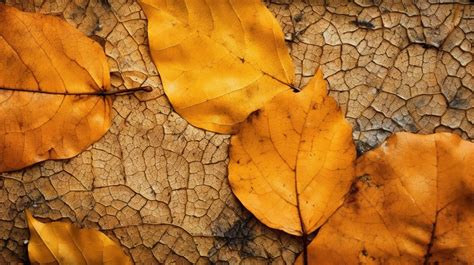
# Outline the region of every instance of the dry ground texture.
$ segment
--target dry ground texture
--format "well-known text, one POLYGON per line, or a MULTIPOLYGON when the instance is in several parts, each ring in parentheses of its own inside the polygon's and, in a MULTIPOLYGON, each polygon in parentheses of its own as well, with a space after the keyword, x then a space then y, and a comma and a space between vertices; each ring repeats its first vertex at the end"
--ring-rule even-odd
MULTIPOLYGON (((0 177, 0 264, 27 260, 25 241, 28 237, 23 210, 29 208, 36 216, 51 220, 69 220, 82 226, 98 228, 118 242, 137 264, 170 263, 226 264, 292 263, 301 249, 298 239, 267 228, 249 214, 232 194, 226 176, 229 136, 206 132, 189 125, 173 111, 162 90, 158 73, 150 58, 146 35, 146 19, 137 2, 133 0, 0 0, 24 10, 60 16, 102 44, 108 57, 113 86, 123 89, 150 84, 156 90, 148 94, 119 97, 115 100, 113 126, 103 138, 76 158, 63 162, 48 161, 19 172, 4 174, 0 177)), ((354 128, 354 136, 360 153, 377 145, 394 131, 429 133, 439 131, 452 131, 467 139, 474 139, 474 63, 473 59, 474 21, 474 6, 465 2, 456 4, 422 0, 401 1, 297 1, 267 1, 268 6, 281 23, 293 58, 297 66, 298 85, 302 86, 314 72, 317 66, 321 66, 330 85, 331 93, 341 105, 354 128)))

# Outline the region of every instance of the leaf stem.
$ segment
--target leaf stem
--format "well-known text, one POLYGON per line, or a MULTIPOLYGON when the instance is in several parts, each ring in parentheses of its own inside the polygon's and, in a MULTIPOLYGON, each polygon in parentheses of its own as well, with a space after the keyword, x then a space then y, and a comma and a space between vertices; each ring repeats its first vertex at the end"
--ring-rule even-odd
POLYGON ((425 254, 424 257, 424 261, 423 265, 425 265, 429 264, 429 261, 432 255, 431 251, 435 240, 436 238, 435 234, 439 211, 438 210, 435 216, 435 220, 432 225, 431 237, 425 254))
POLYGON ((307 235, 303 228, 303 232, 301 237, 303 249, 303 263, 304 265, 308 265, 308 258, 307 241, 307 235))
POLYGON ((0 87, 0 90, 9 91, 26 92, 44 94, 56 95, 75 96, 116 96, 132 94, 138 92, 151 92, 153 89, 149 86, 145 86, 141 87, 137 87, 124 90, 105 91, 83 92, 55 92, 49 91, 33 90, 18 88, 0 87))
POLYGON ((303 249, 303 263, 304 265, 308 265, 308 259, 307 240, 307 231, 304 222, 303 217, 301 212, 299 196, 298 189, 297 187, 298 183, 296 183, 295 187, 297 196, 296 200, 297 206, 297 210, 300 222, 301 230, 302 234, 301 235, 301 242, 303 249))
POLYGON ((289 84, 271 75, 267 73, 263 72, 265 74, 276 81, 284 85, 289 87, 290 88, 295 92, 297 92, 301 91, 301 89, 297 87, 292 84, 289 84))

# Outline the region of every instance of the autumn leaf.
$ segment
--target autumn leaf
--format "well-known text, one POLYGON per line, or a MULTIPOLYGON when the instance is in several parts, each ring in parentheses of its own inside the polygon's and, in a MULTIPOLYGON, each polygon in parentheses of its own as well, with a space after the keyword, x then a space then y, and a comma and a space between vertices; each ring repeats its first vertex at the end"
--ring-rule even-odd
POLYGON ((32 264, 108 264, 112 265, 128 264, 132 264, 130 258, 125 255, 117 244, 101 232, 91 229, 79 229, 68 223, 61 222, 43 223, 35 219, 29 211, 25 211, 26 218, 30 234, 30 239, 28 245, 28 253, 29 259, 32 264))
POLYGON ((235 194, 240 200, 257 218, 270 227, 280 229, 295 235, 303 235, 313 231, 326 221, 336 208, 342 204, 344 196, 353 180, 354 172, 355 149, 352 139, 352 130, 333 98, 327 95, 326 84, 319 70, 308 85, 299 93, 285 91, 266 104, 262 110, 252 114, 242 126, 239 133, 231 138, 229 173, 230 184, 235 194))
POLYGON ((288 89, 294 78, 294 67, 285 44, 282 31, 274 17, 259 0, 221 1, 186 0, 182 1, 142 0, 140 2, 148 19, 148 33, 151 55, 160 73, 165 92, 176 111, 194 126, 221 133, 231 133, 235 131, 237 124, 245 120, 250 113, 258 109, 278 93, 288 89))
POLYGON ((55 17, 23 12, 0 4, 0 61, 0 172, 16 170, 47 159, 61 159, 73 157, 99 139, 109 129, 111 122, 111 98, 98 95, 110 89, 110 76, 105 56, 100 46, 65 22, 55 17))
POLYGON ((350 196, 343 206, 329 220, 309 246, 311 264, 467 264, 474 259, 474 144, 453 134, 443 133, 428 135, 417 135, 409 133, 397 133, 378 148, 365 154, 358 160, 357 173, 360 177, 356 183, 350 196))

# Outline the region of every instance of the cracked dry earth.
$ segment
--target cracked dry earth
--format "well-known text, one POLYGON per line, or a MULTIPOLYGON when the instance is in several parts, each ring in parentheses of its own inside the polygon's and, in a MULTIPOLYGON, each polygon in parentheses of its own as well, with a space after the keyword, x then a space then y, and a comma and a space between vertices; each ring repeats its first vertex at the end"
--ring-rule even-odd
MULTIPOLYGON (((265 227, 247 212, 232 194, 226 176, 229 136, 213 134, 190 126, 172 110, 162 90, 158 73, 151 60, 146 38, 146 19, 137 2, 129 0, 0 0, 24 10, 60 16, 102 44, 108 57, 114 87, 121 89, 151 84, 156 90, 152 93, 115 98, 113 126, 103 138, 77 157, 66 161, 48 161, 18 172, 3 174, 0 178, 0 264, 27 261, 25 240, 28 236, 23 211, 27 207, 37 216, 50 220, 65 220, 75 222, 81 226, 98 228, 119 243, 136 264, 174 263, 291 264, 301 249, 298 239, 265 227)), ((392 4, 374 0, 352 2, 332 1, 271 1, 266 4, 281 23, 297 70, 297 85, 302 87, 320 65, 330 86, 331 93, 341 105, 354 128, 354 137, 359 152, 364 152, 380 143, 394 131, 408 131, 424 133, 452 131, 471 141, 474 137, 474 65, 473 56, 474 24, 474 7, 466 2, 436 4, 425 0, 392 4)))

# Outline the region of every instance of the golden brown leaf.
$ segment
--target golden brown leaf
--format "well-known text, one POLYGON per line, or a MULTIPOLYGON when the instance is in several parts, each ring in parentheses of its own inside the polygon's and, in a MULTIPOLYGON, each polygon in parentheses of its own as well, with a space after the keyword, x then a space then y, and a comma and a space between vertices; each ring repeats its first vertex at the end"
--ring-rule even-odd
POLYGON ((30 234, 30 239, 28 245, 28 251, 29 259, 32 264, 106 264, 114 265, 132 264, 130 258, 125 255, 117 244, 101 232, 91 229, 80 229, 75 227, 69 223, 60 222, 44 223, 40 222, 33 217, 29 211, 25 212, 30 234))
POLYGON ((283 92, 265 105, 263 109, 251 115, 247 121, 243 123, 239 133, 232 137, 229 170, 230 183, 234 192, 241 202, 266 225, 297 235, 312 232, 317 228, 342 204, 344 195, 352 182, 354 174, 355 147, 352 141, 352 132, 351 127, 342 114, 335 100, 327 95, 326 84, 322 77, 322 72, 318 71, 306 88, 297 94, 290 91, 283 92), (304 224, 303 229, 300 222, 304 224))
POLYGON ((353 192, 345 203, 330 219, 310 245, 310 263, 315 264, 467 264, 474 259, 474 145, 453 134, 443 133, 428 135, 418 135, 407 133, 398 133, 385 142, 381 147, 367 153, 358 160, 357 174, 361 176, 354 187, 353 192))
POLYGON ((177 112, 189 122, 198 127, 221 133, 229 133, 234 131, 236 125, 278 93, 288 88, 294 78, 294 67, 285 44, 282 31, 274 17, 259 0, 221 1, 185 0, 174 1, 156 0, 142 0, 141 4, 148 18, 148 33, 151 53, 160 73, 165 92, 177 112))
POLYGON ((63 21, 55 17, 23 12, 0 4, 0 87, 0 172, 16 170, 43 160, 69 158, 76 155, 101 137, 110 128, 111 118, 111 99, 107 97, 84 95, 63 95, 66 94, 99 93, 110 89, 110 75, 104 53, 99 45, 63 21))

